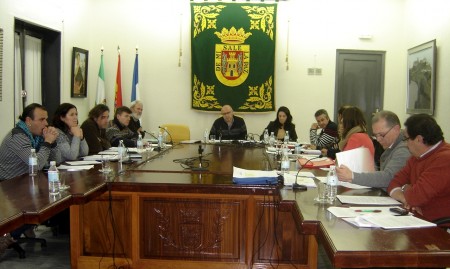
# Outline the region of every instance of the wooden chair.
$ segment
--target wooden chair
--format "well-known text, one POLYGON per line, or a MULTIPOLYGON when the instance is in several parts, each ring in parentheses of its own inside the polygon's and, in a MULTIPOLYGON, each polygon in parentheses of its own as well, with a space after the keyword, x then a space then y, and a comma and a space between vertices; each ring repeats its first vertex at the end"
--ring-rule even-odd
MULTIPOLYGON (((164 124, 159 126, 161 127, 160 131, 163 132, 163 128, 167 128, 168 133, 170 134, 172 138, 172 142, 179 142, 185 140, 190 140, 190 131, 189 126, 180 124, 164 124)), ((170 136, 168 138, 170 141, 170 136)))

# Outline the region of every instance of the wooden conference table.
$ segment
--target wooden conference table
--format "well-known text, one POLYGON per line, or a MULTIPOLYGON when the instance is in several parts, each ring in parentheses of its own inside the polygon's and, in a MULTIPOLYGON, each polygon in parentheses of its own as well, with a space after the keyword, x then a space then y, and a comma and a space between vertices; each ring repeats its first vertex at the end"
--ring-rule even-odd
MULTIPOLYGON (((198 145, 177 145, 165 151, 144 154, 142 161, 128 166, 124 174, 118 174, 117 170, 106 176, 98 172, 99 166, 87 171, 69 172, 66 181, 72 188, 56 197, 49 196, 46 175, 41 173, 35 178, 24 176, 0 183, 1 200, 0 223, 1 232, 7 232, 25 223, 39 223, 69 206, 71 210, 71 268, 107 268, 112 264, 132 268, 260 268, 317 268, 318 240, 322 243, 334 267, 450 267, 450 234, 439 228, 396 230, 368 229, 356 228, 328 213, 325 206, 313 202, 318 192, 313 188, 299 193, 277 186, 233 185, 232 180, 232 166, 248 169, 274 169, 278 164, 273 156, 266 154, 264 148, 245 146, 237 144, 206 145, 204 155, 206 170, 194 171, 184 168, 173 160, 197 156, 198 145)), ((339 187, 339 193, 358 195, 385 195, 382 191, 374 189, 356 191, 339 187)), ((324 175, 323 171, 315 170, 316 175, 324 175)))

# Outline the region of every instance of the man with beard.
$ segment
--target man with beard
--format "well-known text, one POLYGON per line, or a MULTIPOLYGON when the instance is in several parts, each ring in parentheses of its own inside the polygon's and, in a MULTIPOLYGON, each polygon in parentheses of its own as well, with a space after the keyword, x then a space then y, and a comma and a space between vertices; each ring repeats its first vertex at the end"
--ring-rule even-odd
POLYGON ((132 102, 130 106, 130 110, 132 111, 132 116, 129 123, 128 128, 132 131, 133 131, 136 135, 141 134, 143 138, 145 134, 141 125, 140 119, 142 115, 143 109, 143 104, 140 100, 136 100, 132 102))

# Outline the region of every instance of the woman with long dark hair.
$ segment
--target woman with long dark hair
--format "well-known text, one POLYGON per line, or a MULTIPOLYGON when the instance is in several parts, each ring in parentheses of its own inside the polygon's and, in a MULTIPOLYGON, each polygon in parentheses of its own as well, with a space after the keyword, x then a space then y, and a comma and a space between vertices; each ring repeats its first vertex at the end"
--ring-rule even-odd
MULTIPOLYGON (((269 135, 273 132, 277 140, 283 140, 286 134, 287 130, 289 134, 289 141, 297 141, 297 136, 295 128, 295 124, 292 124, 293 118, 288 108, 282 105, 277 111, 277 115, 275 120, 270 122, 267 127, 269 135)), ((264 131, 260 138, 263 139, 264 131)))
POLYGON ((57 141, 57 146, 61 154, 61 160, 58 162, 63 162, 67 160, 76 160, 80 157, 88 155, 89 148, 87 143, 83 136, 83 132, 78 123, 78 115, 77 108, 73 104, 67 103, 62 103, 57 109, 54 115, 53 122, 53 126, 57 128, 59 133, 57 141))

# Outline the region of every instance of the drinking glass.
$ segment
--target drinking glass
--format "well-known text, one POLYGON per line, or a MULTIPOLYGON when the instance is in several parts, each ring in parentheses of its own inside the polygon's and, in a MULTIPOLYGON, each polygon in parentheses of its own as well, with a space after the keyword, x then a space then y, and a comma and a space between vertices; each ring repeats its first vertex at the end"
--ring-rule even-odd
POLYGON ((110 156, 108 155, 101 155, 102 167, 101 171, 102 173, 106 173, 106 174, 111 172, 112 170, 110 164, 110 156))
POLYGON ((66 185, 66 179, 68 175, 68 173, 66 172, 60 172, 60 186, 60 190, 66 190, 70 188, 70 186, 66 185))

